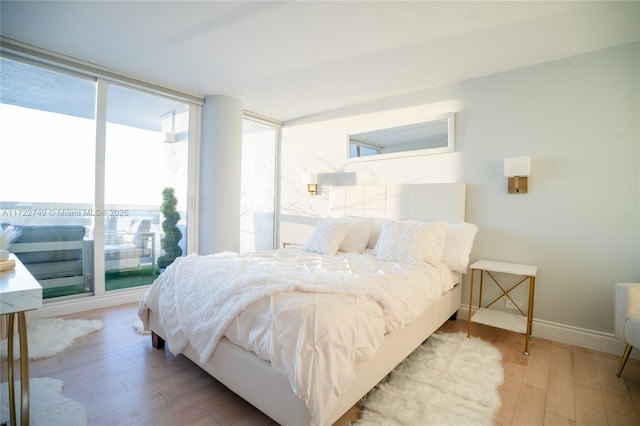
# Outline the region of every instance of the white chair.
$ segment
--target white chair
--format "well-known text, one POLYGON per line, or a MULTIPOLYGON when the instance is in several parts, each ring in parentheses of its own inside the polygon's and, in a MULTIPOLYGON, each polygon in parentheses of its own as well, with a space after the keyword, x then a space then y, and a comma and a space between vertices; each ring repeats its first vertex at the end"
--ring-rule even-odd
POLYGON ((105 271, 120 270, 132 268, 138 268, 143 264, 151 264, 153 276, 156 271, 155 244, 155 232, 150 231, 150 219, 132 219, 125 233, 105 234, 105 240, 112 244, 105 244, 105 271))
POLYGON ((619 283, 615 285, 614 328, 615 336, 627 344, 617 372, 619 378, 633 347, 640 347, 640 283, 619 283))

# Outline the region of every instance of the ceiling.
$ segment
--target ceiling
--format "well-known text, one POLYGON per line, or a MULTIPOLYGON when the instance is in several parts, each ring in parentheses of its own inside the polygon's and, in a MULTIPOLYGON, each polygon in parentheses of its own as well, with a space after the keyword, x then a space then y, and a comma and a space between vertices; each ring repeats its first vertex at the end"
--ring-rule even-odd
POLYGON ((640 39, 640 2, 526 1, 493 2, 477 1, 299 1, 285 2, 251 1, 2 1, 0 5, 0 32, 2 36, 83 60, 134 76, 199 95, 226 95, 241 99, 246 110, 284 121, 358 104, 623 44, 640 39))

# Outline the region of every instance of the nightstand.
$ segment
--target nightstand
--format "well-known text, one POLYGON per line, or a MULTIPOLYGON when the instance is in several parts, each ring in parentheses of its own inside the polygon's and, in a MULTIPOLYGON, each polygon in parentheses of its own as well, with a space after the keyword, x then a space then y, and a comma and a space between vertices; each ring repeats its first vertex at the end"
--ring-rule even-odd
POLYGON ((468 329, 467 335, 471 336, 471 323, 474 322, 505 329, 525 334, 525 345, 524 354, 529 356, 529 340, 532 336, 532 326, 535 286, 535 279, 538 266, 486 260, 479 260, 471 265, 468 329), (482 302, 483 278, 486 273, 499 288, 502 294, 489 303, 483 306, 482 302), (514 301, 509 293, 523 283, 528 281, 529 288, 526 314, 514 301), (492 273, 500 273, 523 276, 519 282, 508 289, 497 281, 492 273), (496 302, 505 297, 510 300, 519 312, 515 314, 494 310, 488 308, 496 302), (477 313, 472 314, 474 279, 477 270, 480 274, 480 287, 477 313))

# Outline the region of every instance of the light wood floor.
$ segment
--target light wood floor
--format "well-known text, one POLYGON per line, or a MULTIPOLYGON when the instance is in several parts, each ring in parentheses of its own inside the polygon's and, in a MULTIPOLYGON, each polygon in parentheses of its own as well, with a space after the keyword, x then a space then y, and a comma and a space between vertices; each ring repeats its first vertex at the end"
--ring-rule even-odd
MULTIPOLYGON (((620 378, 616 377, 620 357, 596 351, 536 338, 532 340, 529 357, 524 355, 524 335, 483 325, 472 324, 472 336, 479 337, 497 347, 502 352, 505 380, 500 389, 502 404, 495 423, 502 426, 511 425, 608 425, 612 426, 631 425, 640 425, 640 361, 630 359, 620 378)), ((448 321, 440 330, 449 332, 467 330, 467 321, 448 321)))
MULTIPOLYGON (((131 326, 137 319, 137 305, 126 305, 120 307, 67 316, 73 318, 101 319, 106 325, 105 329, 80 340, 57 357, 31 362, 31 377, 52 377, 65 381, 64 394, 88 407, 90 425, 274 425, 273 421, 225 388, 184 357, 171 355, 169 351, 152 349, 149 336, 136 335, 131 326)), ((502 407, 496 419, 496 425, 640 425, 640 361, 629 360, 621 379, 615 376, 619 360, 617 356, 534 338, 529 358, 523 355, 524 337, 515 333, 474 324, 471 334, 495 345, 503 354, 505 380, 500 389, 502 407)), ((446 332, 466 331, 466 321, 449 321, 441 329, 446 332)), ((6 361, 3 361, 0 379, 6 381, 6 361)), ((357 418, 357 408, 348 417, 357 418)), ((350 418, 341 420, 345 425, 350 418)))

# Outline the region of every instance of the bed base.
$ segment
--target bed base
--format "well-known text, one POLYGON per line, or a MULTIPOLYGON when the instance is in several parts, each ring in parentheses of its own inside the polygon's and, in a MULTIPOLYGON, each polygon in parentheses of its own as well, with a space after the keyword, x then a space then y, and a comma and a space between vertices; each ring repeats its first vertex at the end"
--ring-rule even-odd
MULTIPOLYGON (((191 345, 187 345, 183 354, 224 385, 281 425, 307 425, 311 423, 310 415, 303 400, 294 394, 288 380, 285 376, 271 368, 270 363, 264 360, 223 338, 207 363, 200 363, 198 355, 191 345)), ((338 402, 331 414, 326 417, 328 425, 334 423, 353 406, 359 401, 418 346, 451 317, 457 313, 461 303, 461 284, 457 285, 435 302, 415 321, 400 330, 386 335, 382 344, 374 356, 356 364, 356 378, 338 402)), ((160 348, 164 347, 164 332, 160 326, 158 314, 149 310, 149 322, 152 333, 153 347, 160 348)))

